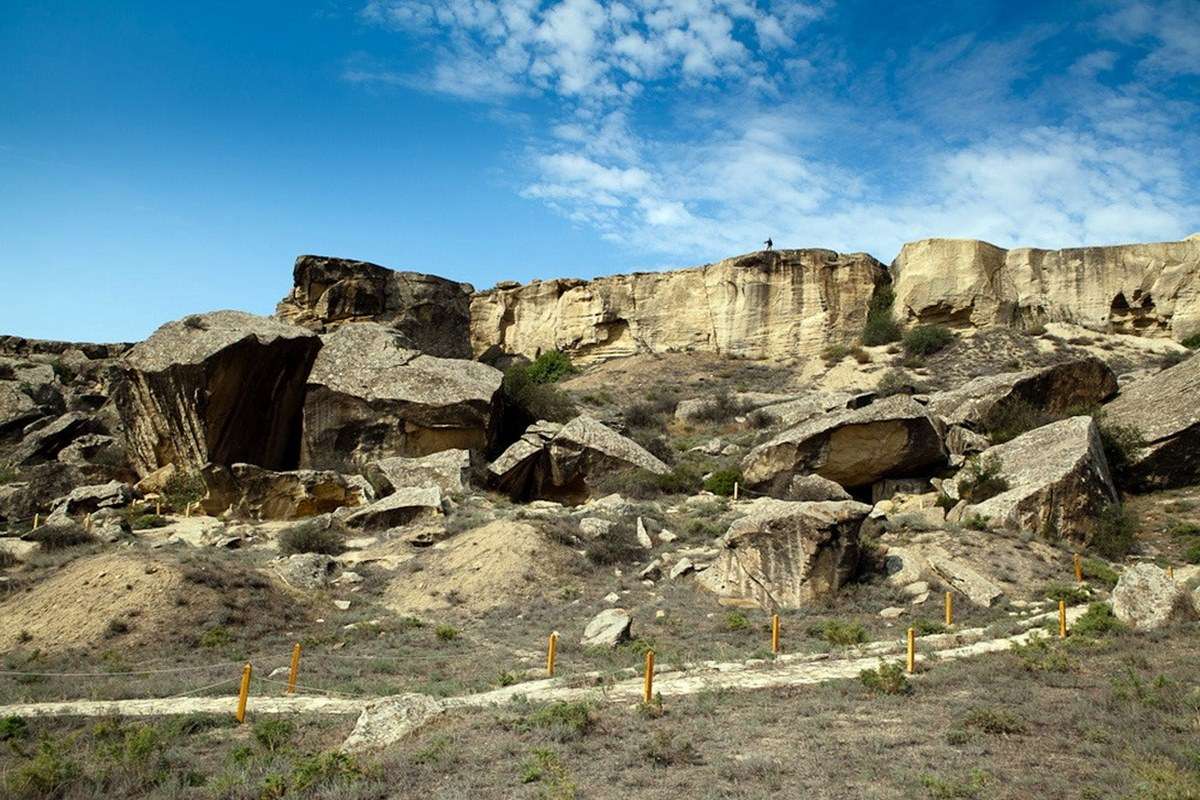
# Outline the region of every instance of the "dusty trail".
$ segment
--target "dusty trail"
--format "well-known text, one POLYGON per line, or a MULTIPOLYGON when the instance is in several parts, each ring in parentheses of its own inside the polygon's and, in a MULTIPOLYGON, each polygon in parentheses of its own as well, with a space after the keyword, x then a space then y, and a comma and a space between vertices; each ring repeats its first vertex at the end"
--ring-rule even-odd
MULTIPOLYGON (((399 739, 440 713, 457 709, 479 708, 505 704, 518 697, 540 702, 553 701, 635 702, 642 696, 643 678, 630 671, 631 678, 599 686, 600 674, 567 676, 526 682, 481 693, 440 699, 414 694, 369 698, 338 698, 297 695, 289 697, 250 694, 247 710, 250 715, 298 714, 359 715, 359 720, 343 747, 353 750, 384 746, 399 739)), ((743 690, 813 684, 856 677, 862 670, 876 667, 882 659, 893 660, 904 657, 902 640, 864 645, 847 654, 799 654, 782 656, 772 662, 759 661, 692 664, 680 669, 664 666, 656 670, 654 689, 665 698, 720 689, 743 690)), ((197 713, 228 714, 235 709, 237 696, 219 697, 187 697, 101 701, 88 700, 0 705, 0 716, 161 716, 197 713)), ((918 638, 917 664, 928 662, 932 651, 938 663, 1003 651, 1043 634, 1035 627, 1055 617, 1057 612, 1028 616, 1017 623, 1028 629, 1015 635, 986 639, 982 628, 918 638)), ((1085 606, 1067 610, 1069 624, 1086 612, 1085 606)))

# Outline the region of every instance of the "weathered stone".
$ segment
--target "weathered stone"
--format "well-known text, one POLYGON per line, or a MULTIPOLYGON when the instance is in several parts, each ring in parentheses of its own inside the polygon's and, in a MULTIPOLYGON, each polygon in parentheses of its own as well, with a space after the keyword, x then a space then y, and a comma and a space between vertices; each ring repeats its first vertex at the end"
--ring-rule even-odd
POLYGON ((644 580, 656 581, 662 577, 663 564, 661 559, 656 558, 639 571, 638 577, 644 580))
POLYGON ((580 415, 562 427, 541 421, 531 426, 522 437, 489 465, 488 472, 497 488, 519 498, 556 497, 571 500, 582 500, 589 496, 588 478, 615 469, 640 468, 656 474, 663 474, 669 471, 668 467, 634 441, 615 432, 591 417, 580 415))
POLYGON ((579 525, 581 533, 586 537, 590 539, 596 539, 607 535, 613 523, 611 521, 596 517, 584 517, 579 520, 579 525))
POLYGON ((497 288, 474 295, 471 306, 471 338, 476 355, 492 352, 521 354, 531 358, 550 350, 569 352, 580 363, 644 352, 703 351, 758 358, 815 355, 831 343, 850 343, 859 337, 875 287, 888 282, 885 268, 867 254, 842 255, 826 249, 758 252, 691 269, 612 276, 589 281, 567 280, 540 281, 514 288, 497 288))
POLYGON ((16 465, 29 465, 53 459, 78 437, 93 432, 96 427, 95 421, 90 415, 80 412, 69 412, 27 433, 20 442, 10 453, 7 459, 8 463, 16 465))
POLYGON ((363 472, 379 496, 387 495, 402 487, 416 487, 437 486, 444 494, 453 496, 466 493, 470 486, 469 478, 471 466, 470 452, 466 450, 452 449, 417 458, 392 457, 369 463, 363 472))
POLYGON ((853 497, 839 484, 815 474, 794 476, 789 483, 783 499, 798 501, 810 501, 815 502, 826 501, 849 500, 853 497))
POLYGON ((368 262, 303 254, 295 261, 293 290, 278 305, 276 313, 281 318, 319 332, 329 331, 347 323, 370 321, 381 323, 403 334, 411 348, 435 356, 450 358, 470 358, 469 325, 471 286, 422 273, 395 271, 368 262))
POLYGON ((888 547, 885 565, 889 575, 889 581, 895 585, 916 587, 907 593, 918 596, 928 593, 928 583, 917 579, 931 578, 965 596, 971 603, 983 607, 991 607, 1007 595, 1005 587, 993 574, 986 571, 986 566, 997 566, 993 564, 979 563, 962 553, 951 553, 948 549, 948 543, 928 542, 922 544, 888 547))
POLYGON ((320 339, 311 332, 273 319, 234 311, 218 311, 168 323, 123 355, 121 376, 114 388, 113 398, 125 428, 130 458, 139 475, 145 475, 169 463, 196 470, 206 464, 252 463, 271 469, 288 469, 298 462, 304 381, 320 346, 320 339))
MULTIPOLYGON (((993 497, 955 510, 956 518, 965 519, 978 515, 995 524, 1002 524, 1013 529, 1039 533, 1044 531, 1083 542, 1089 538, 1096 518, 1102 507, 1118 500, 1095 421, 1089 416, 1071 418, 1037 428, 1010 441, 990 448, 979 456, 980 464, 999 463, 999 471, 1009 488, 993 497)), ((943 491, 955 499, 960 496, 959 484, 963 477, 961 472, 957 478, 943 482, 943 491)))
POLYGON ((1190 485, 1200 481, 1200 357, 1192 357, 1155 375, 1138 381, 1122 389, 1119 395, 1104 407, 1106 423, 1132 428, 1140 434, 1144 444, 1133 456, 1123 478, 1133 488, 1144 490, 1190 485))
POLYGON ((234 483, 230 504, 223 509, 214 510, 212 506, 221 504, 203 503, 208 513, 222 513, 228 508, 235 516, 259 520, 288 520, 304 518, 331 512, 339 508, 360 505, 370 499, 369 490, 358 476, 346 476, 331 471, 301 470, 277 472, 246 464, 235 464, 230 469, 234 483))
POLYGON ((5 436, 20 430, 26 425, 44 415, 44 409, 30 397, 28 393, 22 389, 22 383, 16 380, 0 380, 0 436, 5 436))
POLYGON ((745 482, 752 490, 777 495, 784 493, 795 475, 814 473, 849 488, 869 485, 885 477, 910 475, 945 463, 946 454, 937 425, 922 406, 906 396, 893 396, 863 408, 840 411, 810 420, 783 432, 771 440, 754 448, 741 463, 745 482))
POLYGON ((600 612, 586 625, 581 643, 583 646, 612 648, 629 639, 632 623, 632 618, 626 610, 621 608, 612 608, 600 612))
POLYGON ((425 725, 442 713, 445 709, 441 701, 424 694, 398 694, 369 704, 357 719, 353 730, 342 745, 342 750, 353 753, 381 749, 392 745, 425 725))
POLYGON ((652 549, 654 545, 644 523, 643 519, 639 516, 636 520, 636 538, 640 546, 645 549, 652 549))
POLYGON ((346 463, 361 465, 389 456, 421 456, 448 449, 484 449, 490 444, 502 373, 487 365, 471 361, 433 357, 406 347, 404 339, 392 330, 376 323, 360 323, 341 327, 322 337, 323 346, 309 375, 304 410, 302 461, 303 466, 337 468, 346 463))
POLYGON ((227 528, 220 520, 206 516, 194 516, 173 519, 169 525, 154 532, 159 535, 165 535, 167 544, 181 543, 195 548, 218 547, 227 538, 227 528))
POLYGON ((55 502, 55 510, 70 515, 93 513, 103 508, 114 508, 128 505, 133 497, 131 489, 126 485, 117 481, 112 481, 105 484, 77 487, 64 497, 55 502))
POLYGON ((871 491, 872 503, 878 503, 883 500, 890 499, 900 494, 909 495, 920 495, 927 492, 930 485, 928 480, 920 478, 902 478, 900 479, 885 479, 874 484, 871 491))
POLYGON ((669 579, 674 580, 679 578, 687 574, 695 571, 695 564, 690 558, 683 557, 673 564, 668 574, 669 579))
POLYGON ((301 553, 274 560, 275 573, 286 583, 296 588, 313 589, 323 588, 328 585, 336 566, 335 560, 329 555, 310 553, 301 553))
POLYGON ((1195 617, 1196 613, 1186 587, 1168 576, 1164 570, 1152 564, 1129 565, 1121 574, 1117 584, 1112 593, 1113 614, 1121 621, 1141 630, 1152 630, 1163 626, 1176 619, 1195 617))
POLYGON ((952 425, 947 428, 945 436, 945 441, 948 451, 954 456, 968 456, 982 452, 992 445, 987 436, 977 433, 959 425, 952 425))
POLYGON ((1002 416, 1007 408, 1027 406, 1053 414, 1059 414, 1071 408, 1094 406, 1111 398, 1118 389, 1116 376, 1105 362, 1093 357, 1087 357, 1041 368, 976 377, 955 390, 932 394, 929 403, 930 411, 952 425, 962 425, 975 430, 988 427, 989 422, 1002 416))
POLYGON ((749 514, 735 521, 722 539, 723 550, 713 565, 699 575, 700 584, 723 597, 750 600, 767 609, 798 607, 835 592, 855 574, 859 557, 859 529, 871 506, 851 501, 821 502, 790 502, 763 498, 752 505, 749 514))
POLYGON ((345 520, 348 526, 372 530, 382 530, 406 525, 421 516, 442 513, 442 502, 440 490, 436 487, 404 487, 398 489, 393 493, 350 514, 345 520))
POLYGON ((1180 340, 1200 330, 1200 240, 1101 247, 1087 247, 1051 251, 1026 248, 1006 250, 984 242, 958 239, 928 239, 906 244, 892 265, 897 316, 903 321, 964 325, 1019 324, 1070 322, 1099 331, 1170 337, 1180 340))

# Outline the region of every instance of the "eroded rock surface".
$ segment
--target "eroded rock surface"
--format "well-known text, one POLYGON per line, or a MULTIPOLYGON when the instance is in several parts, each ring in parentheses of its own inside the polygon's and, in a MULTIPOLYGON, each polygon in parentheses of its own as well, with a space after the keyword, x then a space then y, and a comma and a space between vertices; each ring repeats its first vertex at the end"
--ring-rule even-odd
POLYGON ((277 470, 297 466, 304 382, 320 346, 320 339, 309 331, 277 320, 236 311, 220 311, 187 317, 164 326, 123 355, 122 374, 113 394, 124 427, 131 461, 139 475, 145 475, 169 463, 196 469, 207 463, 251 463, 277 470))
POLYGON ((1164 626, 1174 619, 1194 617, 1195 613, 1190 597, 1185 587, 1167 575, 1164 570, 1152 564, 1137 564, 1124 569, 1112 594, 1113 611, 1118 620, 1142 630, 1151 630, 1164 626))
POLYGON ((946 462, 946 453, 938 427, 923 406, 906 396, 897 395, 858 409, 840 411, 813 418, 783 432, 771 440, 754 448, 741 463, 746 484, 756 491, 784 497, 793 476, 814 473, 849 488, 869 485, 885 477, 913 475, 946 462))
POLYGON ((859 528, 872 507, 852 501, 814 502, 790 502, 765 498, 755 502, 749 513, 734 522, 722 539, 723 549, 714 563, 696 578, 701 585, 726 598, 748 601, 768 609, 799 607, 837 590, 854 575, 859 560, 859 528))
POLYGON ((1118 397, 1104 407, 1106 422, 1138 430, 1145 446, 1134 454, 1126 478, 1133 488, 1145 489, 1166 488, 1191 484, 1200 481, 1200 357, 1194 356, 1157 374, 1135 382, 1122 390, 1118 397))
POLYGON ((830 250, 809 249, 758 252, 694 268, 663 272, 602 277, 591 281, 559 279, 479 292, 471 302, 471 342, 476 355, 493 352, 534 356, 549 350, 563 350, 581 363, 637 353, 696 350, 758 358, 815 355, 831 343, 851 343, 860 333, 874 288, 888 281, 885 268, 868 254, 839 254, 830 250))

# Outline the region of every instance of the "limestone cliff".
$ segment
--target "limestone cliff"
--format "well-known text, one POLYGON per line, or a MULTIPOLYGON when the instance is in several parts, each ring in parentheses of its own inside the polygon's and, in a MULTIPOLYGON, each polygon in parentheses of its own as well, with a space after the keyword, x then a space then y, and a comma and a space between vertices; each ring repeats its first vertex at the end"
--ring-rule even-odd
POLYGON ((1024 248, 1008 250, 973 239, 926 239, 906 244, 892 265, 897 316, 900 321, 979 326, 996 324, 1029 325, 1045 322, 1070 322, 1100 331, 1182 339, 1200 331, 1200 240, 1193 237, 1185 241, 1051 250, 1024 248))
POLYGON ((538 281, 525 285, 503 285, 474 295, 471 305, 471 342, 476 357, 495 352, 531 356, 553 349, 563 350, 582 363, 643 352, 704 351, 754 358, 814 355, 832 343, 852 343, 860 333, 874 288, 889 281, 885 267, 872 257, 861 253, 843 255, 829 250, 805 249, 753 253, 702 266, 665 272, 609 276, 589 281, 570 279, 538 281))

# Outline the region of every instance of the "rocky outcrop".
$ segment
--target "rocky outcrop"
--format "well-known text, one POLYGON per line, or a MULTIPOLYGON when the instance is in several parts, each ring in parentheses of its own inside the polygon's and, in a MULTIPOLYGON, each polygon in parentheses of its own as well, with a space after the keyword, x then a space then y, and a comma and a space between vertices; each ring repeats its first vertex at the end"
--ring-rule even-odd
POLYGON ((1200 358, 1194 356, 1159 373, 1135 382, 1123 389, 1118 397, 1104 407, 1106 423, 1134 428, 1141 436, 1144 446, 1134 453, 1122 479, 1133 488, 1146 490, 1194 484, 1200 481, 1200 358))
POLYGON ((368 464, 363 472, 379 496, 387 495, 404 487, 436 487, 446 495, 462 495, 470 489, 471 458, 468 451, 455 449, 441 452, 418 458, 391 457, 368 464))
POLYGON ((396 271, 368 262, 303 254, 295 261, 293 290, 278 304, 276 313, 280 318, 318 332, 330 331, 348 322, 374 321, 395 329, 406 338, 410 348, 435 356, 450 358, 469 358, 471 354, 469 334, 470 305, 473 288, 469 285, 421 273, 396 271))
POLYGON ((498 489, 518 498, 553 498, 573 501, 586 499, 590 494, 588 480, 606 471, 639 468, 655 474, 665 474, 670 468, 635 442, 617 433, 591 417, 580 415, 565 425, 542 421, 530 426, 522 437, 507 449, 488 466, 489 476, 498 489))
MULTIPOLYGON (((990 448, 978 456, 980 465, 995 463, 1008 488, 992 497, 954 510, 952 517, 963 520, 977 515, 995 524, 1033 533, 1048 533, 1053 539, 1062 536, 1085 543, 1089 538, 1100 510, 1106 505, 1118 501, 1096 423, 1090 416, 1071 418, 1037 428, 1010 441, 990 448)), ((943 482, 942 491, 957 499, 963 492, 964 474, 943 482)))
POLYGON ((302 465, 310 467, 362 466, 371 461, 392 456, 415 457, 449 449, 485 449, 490 445, 503 373, 489 366, 471 361, 430 356, 409 348, 405 336, 376 323, 346 325, 322 337, 324 344, 309 374, 304 407, 302 465))
POLYGON ((345 520, 348 526, 370 530, 382 530, 406 525, 419 517, 440 514, 442 510, 441 491, 436 487, 423 487, 417 488, 405 487, 350 514, 345 520))
POLYGON ((1196 613, 1186 587, 1172 578, 1162 569, 1152 564, 1135 564, 1124 569, 1112 594, 1113 613, 1119 620, 1140 630, 1150 630, 1162 627, 1175 619, 1192 618, 1196 613))
POLYGON ((892 265, 897 317, 904 321, 978 326, 1070 322, 1099 331, 1169 337, 1180 340, 1200 331, 1200 240, 1052 250, 1025 248, 1006 250, 978 240, 952 239, 928 239, 906 243, 892 265))
POLYGON ((860 335, 873 291, 888 280, 885 268, 868 254, 839 254, 830 250, 810 249, 759 252, 689 269, 598 278, 591 281, 560 279, 500 287, 475 294, 471 304, 471 340, 475 354, 519 354, 530 357, 555 349, 567 352, 580 363, 647 352, 702 351, 757 358, 814 355, 832 343, 851 343, 860 335))
POLYGON ((625 609, 617 608, 603 610, 589 621, 585 628, 580 644, 585 647, 596 647, 613 648, 631 638, 632 617, 625 609))
POLYGON ((227 465, 242 462, 274 469, 294 467, 298 463, 304 381, 320 346, 320 339, 309 331, 277 320, 235 311, 218 311, 168 323, 126 353, 121 362, 122 373, 114 389, 114 399, 124 426, 130 458, 139 475, 145 475, 169 463, 194 469, 210 463, 227 465))
POLYGON ((756 501, 747 515, 734 522, 721 540, 723 549, 716 561, 697 578, 701 585, 725 598, 750 602, 768 609, 796 608, 835 592, 855 574, 859 558, 859 528, 872 507, 852 501, 816 502, 787 502, 767 498, 756 501))
POLYGON ((784 497, 793 476, 814 473, 848 488, 867 486, 885 477, 913 475, 946 462, 946 453, 938 427, 923 406, 906 396, 897 395, 861 408, 841 411, 813 418, 783 432, 769 441, 754 448, 743 461, 742 470, 746 485, 756 491, 784 497))
POLYGON ((1052 414, 1059 414, 1073 407, 1084 408, 1099 405, 1116 394, 1118 386, 1116 377, 1110 367, 1098 358, 1087 357, 1041 368, 977 377, 956 389, 931 395, 928 408, 950 425, 963 425, 971 429, 987 428, 992 421, 1002 417, 1007 409, 1022 405, 1052 414))
POLYGON ((200 504, 207 514, 220 515, 227 512, 237 517, 256 520, 292 520, 328 513, 340 508, 358 506, 373 499, 373 492, 365 480, 358 476, 346 476, 332 471, 310 470, 273 471, 249 464, 235 464, 228 468, 217 465, 208 465, 200 471, 208 492, 200 504))

